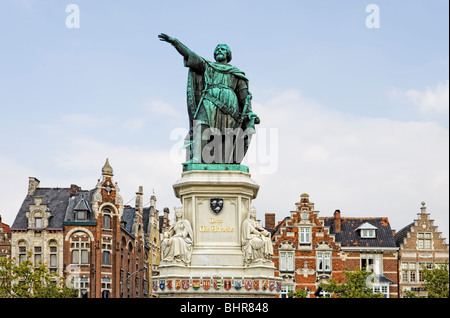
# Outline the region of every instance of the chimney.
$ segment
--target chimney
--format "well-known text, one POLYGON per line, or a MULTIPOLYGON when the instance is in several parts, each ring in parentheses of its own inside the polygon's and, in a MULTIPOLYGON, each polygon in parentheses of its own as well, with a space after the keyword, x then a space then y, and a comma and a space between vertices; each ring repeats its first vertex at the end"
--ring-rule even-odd
POLYGON ((35 191, 39 186, 40 182, 37 178, 33 177, 29 177, 28 195, 33 195, 35 191))
POLYGON ((155 195, 153 194, 150 198, 150 206, 153 206, 156 210, 156 202, 157 200, 155 195))
POLYGON ((138 209, 142 208, 143 204, 143 198, 142 200, 143 194, 143 186, 139 186, 138 192, 136 192, 135 208, 138 209))
POLYGON ((275 213, 265 213, 265 227, 268 228, 273 229, 275 226, 275 213))
POLYGON ((341 232, 341 215, 340 210, 335 210, 334 215, 334 222, 335 232, 341 232))
POLYGON ((164 211, 164 216, 163 218, 164 222, 163 224, 164 228, 168 228, 170 227, 169 216, 169 212, 170 214, 169 208, 165 207, 163 211, 164 211))
POLYGON ((75 196, 77 192, 77 191, 81 190, 81 188, 74 184, 71 184, 70 189, 70 197, 75 196))

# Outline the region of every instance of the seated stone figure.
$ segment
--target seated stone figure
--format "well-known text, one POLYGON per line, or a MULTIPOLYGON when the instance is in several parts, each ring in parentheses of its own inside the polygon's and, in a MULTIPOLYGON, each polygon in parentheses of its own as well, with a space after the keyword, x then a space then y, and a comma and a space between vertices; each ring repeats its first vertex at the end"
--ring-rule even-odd
POLYGON ((244 263, 250 263, 260 261, 266 262, 271 261, 271 257, 273 256, 273 248, 269 232, 262 227, 256 219, 256 209, 252 207, 249 211, 249 215, 242 225, 242 249, 244 253, 244 263))
POLYGON ((168 262, 181 262, 187 265, 190 263, 191 259, 192 248, 193 242, 193 234, 191 225, 189 221, 184 218, 183 208, 175 208, 175 221, 168 231, 164 233, 164 238, 161 243, 162 251, 162 260, 168 262))

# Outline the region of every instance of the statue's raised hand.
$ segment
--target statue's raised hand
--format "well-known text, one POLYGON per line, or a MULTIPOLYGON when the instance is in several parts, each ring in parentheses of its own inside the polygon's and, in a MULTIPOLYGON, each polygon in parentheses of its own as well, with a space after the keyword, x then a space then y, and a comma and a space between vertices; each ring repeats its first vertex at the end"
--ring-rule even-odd
POLYGON ((167 35, 167 34, 162 33, 158 35, 158 38, 162 41, 164 41, 172 44, 175 40, 175 38, 173 38, 167 35))

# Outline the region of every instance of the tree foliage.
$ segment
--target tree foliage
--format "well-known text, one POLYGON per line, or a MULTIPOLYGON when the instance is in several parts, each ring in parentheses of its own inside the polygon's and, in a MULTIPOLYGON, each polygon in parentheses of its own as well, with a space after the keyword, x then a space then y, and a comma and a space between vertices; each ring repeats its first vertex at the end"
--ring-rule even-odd
MULTIPOLYGON (((422 268, 422 277, 423 281, 421 285, 427 292, 427 298, 449 298, 449 263, 440 264, 431 269, 427 269, 424 265, 422 268)), ((405 298, 421 298, 413 291, 405 291, 405 298)))
POLYGON ((322 289, 324 291, 332 294, 339 298, 384 298, 383 294, 378 292, 376 294, 373 290, 367 283, 372 279, 369 277, 372 273, 365 270, 356 270, 354 271, 344 271, 345 276, 344 281, 338 281, 334 279, 330 279, 325 283, 321 283, 320 286, 322 289))
POLYGON ((49 273, 48 267, 40 262, 36 267, 30 259, 32 254, 30 252, 25 259, 17 265, 16 260, 5 257, 0 257, 0 298, 72 298, 77 297, 77 290, 66 286, 63 279, 56 275, 49 273))
POLYGON ((449 270, 448 263, 444 263, 446 264, 441 264, 437 266, 432 269, 423 268, 423 277, 424 281, 423 285, 428 293, 428 298, 449 298, 449 270))
POLYGON ((289 292, 288 295, 289 298, 307 298, 308 296, 308 291, 304 289, 297 289, 294 293, 294 291, 289 292))

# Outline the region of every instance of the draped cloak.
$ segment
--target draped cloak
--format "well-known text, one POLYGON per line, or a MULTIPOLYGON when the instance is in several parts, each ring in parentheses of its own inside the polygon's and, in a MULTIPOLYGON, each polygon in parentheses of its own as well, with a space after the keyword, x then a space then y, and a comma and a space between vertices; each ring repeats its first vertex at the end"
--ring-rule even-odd
MULTIPOLYGON (((248 90, 248 80, 243 72, 236 67, 228 64, 223 64, 209 61, 199 56, 193 52, 190 52, 187 58, 184 59, 184 65, 189 68, 187 87, 187 108, 189 116, 190 126, 190 131, 185 141, 185 147, 192 146, 193 140, 192 136, 194 125, 199 124, 218 129, 224 134, 226 128, 236 129, 241 128, 245 133, 249 137, 256 132, 254 126, 257 115, 252 112, 251 105, 251 94, 248 90)), ((247 137, 245 146, 247 150, 250 139, 247 137)))

